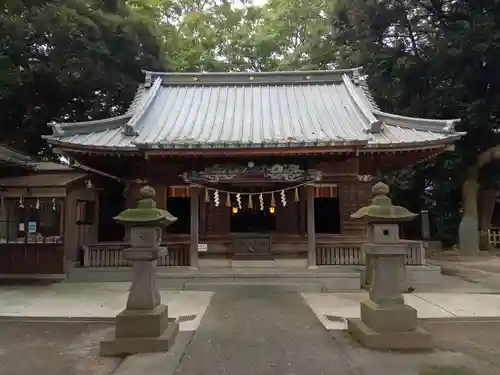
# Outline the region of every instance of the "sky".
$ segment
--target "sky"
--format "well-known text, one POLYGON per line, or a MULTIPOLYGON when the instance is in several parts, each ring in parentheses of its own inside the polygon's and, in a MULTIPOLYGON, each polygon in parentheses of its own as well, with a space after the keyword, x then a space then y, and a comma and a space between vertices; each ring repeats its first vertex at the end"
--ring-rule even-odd
MULTIPOLYGON (((253 5, 262 5, 266 3, 268 1, 266 0, 252 0, 253 5)), ((233 0, 234 5, 237 7, 241 7, 241 3, 237 0, 233 0)))

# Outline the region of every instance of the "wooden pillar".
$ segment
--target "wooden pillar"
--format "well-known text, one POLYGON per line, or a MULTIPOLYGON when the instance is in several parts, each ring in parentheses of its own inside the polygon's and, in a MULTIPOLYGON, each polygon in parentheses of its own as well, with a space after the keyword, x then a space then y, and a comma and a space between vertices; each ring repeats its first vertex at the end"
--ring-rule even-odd
POLYGON ((306 186, 307 192, 307 227, 308 249, 308 268, 317 268, 316 259, 316 247, 315 228, 314 205, 314 186, 306 186))
POLYGON ((190 188, 190 268, 198 269, 198 254, 199 232, 199 188, 190 188))
POLYGON ((429 214, 428 210, 421 210, 421 236, 423 240, 429 240, 430 238, 430 223, 429 214))
POLYGON ((307 201, 306 192, 306 188, 304 187, 300 187, 299 190, 299 217, 298 230, 300 235, 304 237, 306 236, 306 231, 307 233, 306 226, 307 228, 306 214, 307 210, 306 209, 306 199, 307 201))

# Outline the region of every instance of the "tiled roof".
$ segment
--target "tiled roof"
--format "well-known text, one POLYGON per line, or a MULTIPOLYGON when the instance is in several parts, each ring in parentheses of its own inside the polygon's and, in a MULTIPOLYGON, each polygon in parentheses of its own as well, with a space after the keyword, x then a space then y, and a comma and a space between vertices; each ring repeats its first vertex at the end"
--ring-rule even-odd
POLYGON ((225 149, 230 148, 301 147, 358 145, 368 148, 408 146, 451 142, 461 136, 454 131, 454 123, 459 120, 433 120, 404 117, 381 112, 375 103, 364 81, 360 80, 358 69, 344 70, 301 72, 247 73, 146 73, 146 83, 140 86, 132 105, 125 115, 109 119, 69 124, 52 124, 54 136, 48 137, 49 141, 60 144, 108 149, 134 150, 138 149, 209 148, 225 149))
POLYGON ((28 168, 32 168, 32 159, 28 156, 21 153, 6 146, 0 145, 0 162, 16 166, 28 168))
POLYGON ((62 187, 76 180, 83 178, 86 174, 68 173, 61 174, 43 173, 37 173, 24 176, 8 177, 0 179, 0 186, 5 187, 62 187))

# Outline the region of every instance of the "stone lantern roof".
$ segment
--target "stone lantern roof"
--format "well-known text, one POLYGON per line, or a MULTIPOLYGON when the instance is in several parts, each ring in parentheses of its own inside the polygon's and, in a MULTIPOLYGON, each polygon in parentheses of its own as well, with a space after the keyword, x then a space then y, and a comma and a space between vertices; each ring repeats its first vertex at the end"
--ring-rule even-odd
POLYGON ((168 225, 173 223, 178 219, 167 211, 156 207, 156 202, 154 199, 155 195, 155 191, 152 187, 146 186, 141 188, 139 194, 140 199, 137 203, 137 208, 127 209, 123 211, 117 216, 113 218, 122 223, 132 225, 136 224, 140 225, 151 224, 156 224, 160 223, 168 225))
POLYGON ((411 221, 418 215, 411 212, 407 209, 401 206, 397 206, 393 205, 391 199, 387 196, 389 192, 389 188, 387 184, 380 182, 373 186, 372 191, 374 197, 370 205, 362 207, 357 211, 351 215, 351 218, 356 219, 363 219, 369 222, 382 222, 386 223, 391 222, 395 223, 405 221, 411 221))

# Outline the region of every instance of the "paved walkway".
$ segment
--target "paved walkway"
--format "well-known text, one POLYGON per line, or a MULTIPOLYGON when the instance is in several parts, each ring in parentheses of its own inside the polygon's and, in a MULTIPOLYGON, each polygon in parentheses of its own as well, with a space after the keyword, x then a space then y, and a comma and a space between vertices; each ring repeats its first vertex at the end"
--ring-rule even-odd
POLYGON ((177 375, 219 375, 223 374, 240 375, 312 374, 351 375, 357 374, 345 359, 343 353, 322 326, 299 294, 265 290, 258 288, 238 288, 233 291, 222 291, 215 294, 198 330, 177 371, 177 375))

